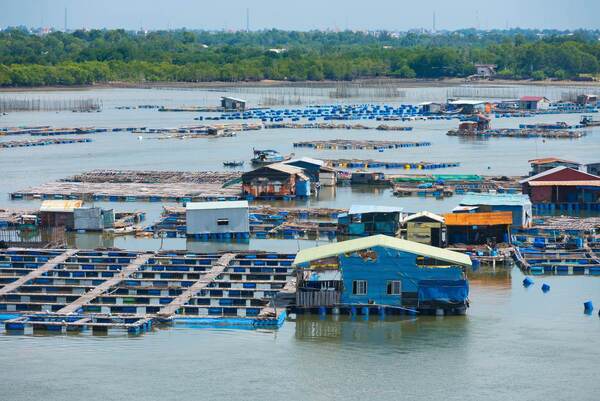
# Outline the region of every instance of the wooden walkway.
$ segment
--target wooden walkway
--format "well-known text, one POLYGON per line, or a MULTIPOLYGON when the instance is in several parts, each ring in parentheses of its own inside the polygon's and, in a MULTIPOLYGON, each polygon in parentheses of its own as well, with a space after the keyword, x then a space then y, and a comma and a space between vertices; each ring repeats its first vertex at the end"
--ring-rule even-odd
POLYGON ((173 299, 170 303, 161 308, 157 314, 162 317, 169 317, 173 315, 194 296, 200 291, 206 287, 211 283, 222 273, 223 273, 230 263, 236 256, 236 254, 228 253, 221 256, 206 274, 202 275, 201 278, 177 297, 173 299))
POLYGON ((148 254, 140 255, 128 265, 117 275, 105 281, 101 284, 93 288, 73 302, 67 305, 58 311, 57 314, 71 314, 79 310, 82 306, 87 304, 94 299, 107 291, 111 288, 127 278, 134 273, 154 255, 148 254))
POLYGON ((5 295, 15 290, 21 286, 41 276, 45 273, 51 270, 60 264, 65 262, 69 258, 75 254, 78 250, 68 250, 63 253, 51 259, 45 263, 41 266, 25 275, 13 282, 6 285, 0 289, 0 296, 5 295))

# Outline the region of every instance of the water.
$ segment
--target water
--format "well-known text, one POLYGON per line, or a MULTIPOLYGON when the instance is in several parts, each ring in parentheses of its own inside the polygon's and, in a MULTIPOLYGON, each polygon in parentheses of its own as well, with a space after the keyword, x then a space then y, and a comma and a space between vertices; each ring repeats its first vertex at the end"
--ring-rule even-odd
MULTIPOLYGON (((471 274, 471 307, 465 317, 420 317, 415 320, 347 318, 291 317, 279 331, 218 330, 178 327, 155 330, 142 336, 40 335, 11 336, 0 331, 0 364, 3 368, 2 400, 85 400, 251 399, 322 400, 337 399, 504 400, 508 398, 522 400, 596 400, 600 385, 596 376, 600 353, 600 317, 583 315, 583 302, 589 299, 600 305, 600 278, 584 276, 535 277, 536 284, 526 289, 520 285, 524 275, 517 269, 500 268, 471 274), (552 286, 546 295, 539 288, 544 281, 552 286)), ((357 157, 387 160, 461 161, 460 168, 436 170, 441 173, 526 174, 530 158, 550 156, 593 162, 600 152, 597 129, 581 140, 493 139, 486 141, 466 141, 444 135, 457 122, 406 122, 416 128, 411 132, 280 130, 251 131, 232 138, 157 141, 147 136, 140 142, 134 134, 93 135, 94 143, 0 150, 0 206, 36 208, 38 201, 9 202, 7 193, 94 168, 221 170, 222 159, 249 159, 252 146, 274 148, 285 153, 327 158, 357 157), (434 142, 429 148, 380 152, 358 151, 321 152, 291 148, 292 141, 330 138, 424 140, 434 142)), ((146 104, 215 104, 222 92, 191 90, 108 90, 34 94, 38 96, 77 96, 103 99, 103 113, 15 113, 0 117, 0 126, 31 125, 76 126, 90 125, 167 127, 194 124, 195 113, 160 113, 154 110, 115 110, 114 106, 146 104)), ((323 191, 318 198, 298 205, 348 207, 353 203, 401 205, 407 210, 447 211, 458 203, 459 197, 442 200, 393 197, 390 190, 338 188, 334 193, 323 191)), ((165 239, 164 249, 188 249, 199 252, 228 248, 291 251, 316 244, 312 241, 252 240, 247 244, 224 244, 165 239)), ((98 235, 75 235, 72 241, 79 247, 116 246, 129 249, 158 249, 161 241, 126 237, 109 240, 98 235)), ((578 122, 578 115, 553 115, 530 119, 493 120, 492 125, 513 128, 523 121, 578 122)), ((146 209, 149 222, 159 217, 161 206, 157 203, 98 203, 120 210, 146 209)), ((247 92, 243 95, 256 103, 260 95, 247 92)))
POLYGON ((590 299, 600 302, 600 277, 535 277, 536 284, 526 289, 521 286, 522 273, 499 269, 471 275, 471 306, 466 316, 446 317, 420 317, 415 320, 380 319, 376 315, 365 321, 361 318, 304 316, 291 319, 278 331, 223 330, 180 327, 157 329, 136 338, 123 335, 96 336, 88 335, 15 336, 0 334, 0 364, 3 368, 3 399, 18 401, 44 400, 154 400, 177 399, 326 400, 335 399, 504 400, 508 398, 522 400, 596 400, 600 385, 597 379, 597 362, 600 357, 600 318, 583 314, 583 300, 590 299), (553 289, 545 295, 540 289, 542 281, 549 283, 553 289))

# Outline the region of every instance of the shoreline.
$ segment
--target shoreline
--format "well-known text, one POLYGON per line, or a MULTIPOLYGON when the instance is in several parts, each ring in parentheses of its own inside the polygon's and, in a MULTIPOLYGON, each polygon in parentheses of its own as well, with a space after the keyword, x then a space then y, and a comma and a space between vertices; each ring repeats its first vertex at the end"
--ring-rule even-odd
POLYGON ((338 85, 358 85, 364 87, 377 87, 383 85, 398 85, 399 89, 408 88, 455 87, 464 85, 485 87, 490 86, 517 86, 578 87, 582 88, 591 87, 600 87, 600 81, 550 81, 514 80, 498 80, 466 81, 461 78, 433 79, 368 78, 367 78, 350 81, 277 81, 271 80, 226 82, 222 81, 200 82, 114 82, 86 85, 54 86, 18 87, 6 87, 0 88, 0 93, 43 92, 83 91, 98 89, 217 89, 248 87, 278 88, 291 87, 306 87, 323 88, 334 87, 338 85))

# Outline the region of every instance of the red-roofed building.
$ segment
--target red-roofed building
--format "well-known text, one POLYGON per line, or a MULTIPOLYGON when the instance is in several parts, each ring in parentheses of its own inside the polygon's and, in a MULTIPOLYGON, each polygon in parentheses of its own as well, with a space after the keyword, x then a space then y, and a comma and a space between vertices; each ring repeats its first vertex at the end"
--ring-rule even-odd
POLYGON ((537 96, 524 96, 519 99, 519 105, 521 109, 528 110, 545 110, 549 108, 550 102, 548 98, 537 96))
POLYGON ((529 195, 533 204, 546 203, 559 204, 600 205, 600 176, 593 175, 582 171, 563 166, 559 166, 528 178, 520 181, 523 193, 529 195))

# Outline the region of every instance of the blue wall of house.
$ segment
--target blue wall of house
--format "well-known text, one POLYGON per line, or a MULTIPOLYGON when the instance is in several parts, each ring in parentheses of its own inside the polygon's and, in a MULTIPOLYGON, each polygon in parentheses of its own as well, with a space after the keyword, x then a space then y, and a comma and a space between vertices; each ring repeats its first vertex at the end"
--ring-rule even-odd
POLYGON ((356 253, 349 255, 340 255, 340 264, 344 285, 344 290, 341 297, 341 302, 348 304, 367 304, 370 300, 377 304, 394 305, 401 305, 401 296, 395 295, 387 295, 387 281, 392 280, 401 280, 402 292, 417 293, 419 280, 463 280, 462 268, 458 267, 438 268, 425 268, 417 267, 416 261, 417 255, 381 247, 372 248, 377 254, 377 259, 373 261, 364 260, 356 253), (366 295, 352 295, 353 280, 364 280, 368 282, 366 295))

